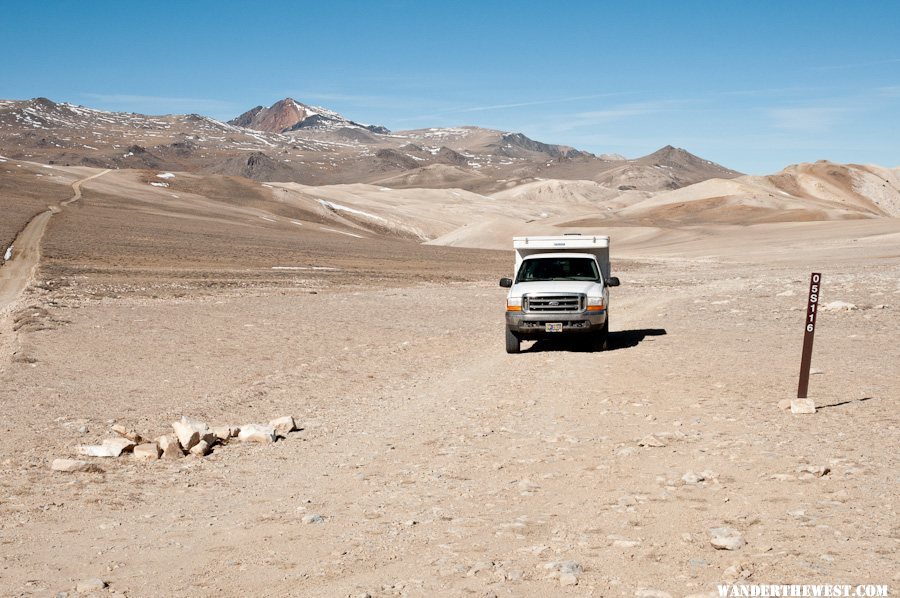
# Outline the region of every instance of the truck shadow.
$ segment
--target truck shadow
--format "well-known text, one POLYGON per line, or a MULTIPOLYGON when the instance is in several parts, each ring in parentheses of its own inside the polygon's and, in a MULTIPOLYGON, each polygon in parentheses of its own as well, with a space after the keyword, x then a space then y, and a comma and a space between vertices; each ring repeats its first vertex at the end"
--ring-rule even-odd
MULTIPOLYGON (((663 336, 667 334, 666 329, 637 329, 633 330, 610 331, 606 351, 612 351, 631 348, 637 346, 648 337, 663 336)), ((540 339, 524 352, 562 351, 577 352, 590 352, 589 348, 583 343, 570 339, 540 339)))
POLYGON ((667 334, 666 329, 638 329, 634 330, 611 331, 609 335, 607 351, 631 348, 641 343, 646 337, 653 336, 663 336, 667 334))

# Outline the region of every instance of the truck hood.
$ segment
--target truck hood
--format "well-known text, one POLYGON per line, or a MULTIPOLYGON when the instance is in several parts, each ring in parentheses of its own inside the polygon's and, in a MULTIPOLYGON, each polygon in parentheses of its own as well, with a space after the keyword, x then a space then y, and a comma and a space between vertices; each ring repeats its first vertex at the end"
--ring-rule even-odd
POLYGON ((540 282, 526 282, 516 283, 510 290, 509 297, 519 297, 527 294, 542 293, 569 293, 582 294, 594 296, 600 296, 602 292, 602 287, 598 282, 582 281, 544 281, 540 282))

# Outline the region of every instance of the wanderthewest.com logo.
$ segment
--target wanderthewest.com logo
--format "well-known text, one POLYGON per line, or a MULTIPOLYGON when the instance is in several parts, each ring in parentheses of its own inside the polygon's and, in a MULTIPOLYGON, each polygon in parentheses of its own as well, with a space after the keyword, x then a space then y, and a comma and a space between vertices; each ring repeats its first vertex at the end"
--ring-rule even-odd
POLYGON ((723 598, 740 597, 757 597, 761 598, 774 597, 886 597, 890 595, 888 586, 871 584, 863 585, 837 584, 756 584, 727 585, 723 584, 717 586, 719 596, 723 598))

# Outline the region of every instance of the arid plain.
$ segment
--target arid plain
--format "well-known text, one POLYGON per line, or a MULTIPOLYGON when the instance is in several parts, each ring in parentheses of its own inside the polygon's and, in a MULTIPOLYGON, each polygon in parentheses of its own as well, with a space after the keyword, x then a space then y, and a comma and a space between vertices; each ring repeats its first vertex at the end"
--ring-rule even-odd
POLYGON ((900 234, 895 170, 812 163, 775 176, 713 179, 670 191, 624 190, 591 180, 533 179, 495 188, 363 183, 312 186, 206 173, 44 164, 8 156, 0 164, 0 234, 14 250, 0 272, 0 595, 58 595, 93 577, 107 584, 102 595, 151 596, 263 595, 282 596, 662 596, 707 595, 723 582, 897 584, 898 516, 900 234), (511 235, 598 231, 611 237, 613 271, 623 282, 612 294, 610 349, 594 353, 543 341, 510 356, 502 348, 504 295, 496 280, 512 270, 511 235), (143 462, 130 457, 91 460, 103 471, 66 473, 49 468, 55 458, 78 458, 76 447, 114 436, 113 424, 155 439, 184 415, 216 425, 242 425, 292 414, 300 430, 273 444, 226 443, 207 455, 143 462), (778 404, 795 396, 808 280, 811 271, 823 272, 822 297, 810 387, 818 412, 794 416, 778 404), (712 545, 710 529, 734 529, 745 542, 734 551, 712 545), (840 181, 883 180, 869 204, 840 181), (20 233, 53 205, 36 237, 20 233))

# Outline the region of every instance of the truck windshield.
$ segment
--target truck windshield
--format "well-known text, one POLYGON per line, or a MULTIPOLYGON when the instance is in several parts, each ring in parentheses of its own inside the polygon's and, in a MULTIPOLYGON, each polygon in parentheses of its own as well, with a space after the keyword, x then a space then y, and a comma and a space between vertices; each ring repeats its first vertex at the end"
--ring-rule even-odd
POLYGON ((561 257, 559 258, 539 258, 526 260, 522 263, 515 282, 558 281, 599 281, 599 274, 596 261, 589 258, 561 257))

